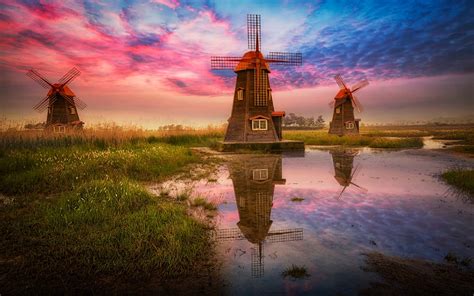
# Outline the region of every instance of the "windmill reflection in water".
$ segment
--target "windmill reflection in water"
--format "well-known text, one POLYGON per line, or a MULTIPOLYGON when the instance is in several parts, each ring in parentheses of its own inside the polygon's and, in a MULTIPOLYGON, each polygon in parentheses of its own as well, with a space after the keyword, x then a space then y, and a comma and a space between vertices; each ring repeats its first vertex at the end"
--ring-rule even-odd
POLYGON ((286 180, 282 178, 282 159, 280 155, 262 155, 260 156, 245 156, 239 157, 238 161, 229 162, 228 167, 233 184, 238 211, 240 220, 237 224, 238 228, 222 229, 216 231, 217 240, 223 241, 238 240, 246 240, 255 245, 251 250, 251 273, 253 277, 260 277, 264 275, 264 245, 268 243, 274 243, 303 240, 303 228, 270 230, 272 224, 271 213, 273 204, 274 186, 280 184, 285 184, 286 180))
POLYGON ((337 149, 330 151, 332 156, 334 167, 335 174, 334 177, 339 184, 343 187, 341 191, 338 196, 339 199, 347 188, 352 185, 360 191, 364 193, 368 193, 367 189, 353 182, 357 176, 361 169, 361 165, 357 164, 354 168, 354 159, 357 154, 358 156, 358 151, 353 149, 337 149))

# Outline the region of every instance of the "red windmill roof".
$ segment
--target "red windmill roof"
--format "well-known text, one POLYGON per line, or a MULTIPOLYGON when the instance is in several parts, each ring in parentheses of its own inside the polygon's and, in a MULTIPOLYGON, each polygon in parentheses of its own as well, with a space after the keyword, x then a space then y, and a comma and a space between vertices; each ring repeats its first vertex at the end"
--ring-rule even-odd
MULTIPOLYGON (((75 95, 72 91, 68 86, 65 86, 61 88, 59 92, 61 93, 59 94, 64 94, 70 97, 76 96, 75 95)), ((52 94, 53 90, 53 88, 51 88, 48 93, 48 96, 52 94)), ((62 85, 57 83, 52 85, 55 87, 59 87, 62 85)))
POLYGON ((336 100, 340 100, 345 98, 350 94, 344 89, 340 89, 338 93, 336 94, 335 98, 336 100))
POLYGON ((257 59, 260 63, 260 69, 264 69, 268 71, 270 71, 268 64, 263 56, 260 51, 249 51, 244 54, 241 61, 238 64, 234 71, 240 71, 244 70, 255 69, 256 67, 257 59))

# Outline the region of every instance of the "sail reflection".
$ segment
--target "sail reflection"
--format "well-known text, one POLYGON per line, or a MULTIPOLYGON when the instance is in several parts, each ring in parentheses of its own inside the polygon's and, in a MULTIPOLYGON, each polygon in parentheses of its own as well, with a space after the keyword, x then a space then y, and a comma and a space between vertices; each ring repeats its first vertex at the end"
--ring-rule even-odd
POLYGON ((273 222, 271 218, 271 214, 273 203, 273 198, 275 185, 282 185, 286 183, 286 180, 282 178, 282 159, 281 155, 242 155, 238 159, 227 164, 233 184, 238 211, 240 220, 237 224, 238 228, 223 229, 217 230, 217 240, 240 240, 245 239, 255 245, 251 250, 251 272, 253 277, 260 277, 264 275, 264 244, 271 243, 303 240, 303 228, 270 230, 273 222))
POLYGON ((358 156, 358 151, 353 149, 337 149, 330 151, 332 156, 334 167, 335 174, 334 177, 339 184, 343 187, 341 191, 338 196, 340 198, 346 189, 346 188, 352 185, 359 190, 365 193, 369 190, 353 182, 357 175, 361 171, 361 166, 359 165, 354 166, 354 159, 357 154, 358 156))

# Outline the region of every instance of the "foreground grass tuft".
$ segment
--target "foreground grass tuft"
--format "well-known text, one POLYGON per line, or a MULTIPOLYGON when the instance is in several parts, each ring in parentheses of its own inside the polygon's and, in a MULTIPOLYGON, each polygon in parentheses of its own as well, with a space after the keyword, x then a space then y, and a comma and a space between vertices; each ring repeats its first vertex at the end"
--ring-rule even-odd
POLYGON ((442 178, 449 184, 455 187, 459 190, 468 193, 472 198, 474 195, 474 169, 455 169, 446 171, 442 174, 442 178))
MULTIPOLYGON (((35 262, 43 256, 43 268, 48 267, 49 272, 64 268, 61 258, 67 256, 72 264, 72 269, 79 273, 83 273, 93 266, 96 272, 104 273, 123 274, 134 277, 151 275, 154 271, 160 274, 173 275, 185 273, 188 267, 198 262, 207 243, 207 239, 202 225, 189 217, 184 206, 175 204, 170 201, 155 198, 138 184, 127 180, 120 180, 119 182, 105 181, 94 181, 84 184, 75 191, 65 194, 56 202, 44 206, 38 217, 37 226, 42 234, 48 236, 41 248, 34 253, 35 262), (48 252, 54 249, 55 253, 43 253, 40 251, 48 252)), ((87 272, 83 276, 92 275, 87 272)))
POLYGON ((192 206, 195 207, 201 207, 205 209, 210 211, 214 211, 218 209, 217 208, 216 205, 208 201, 204 198, 200 197, 196 197, 192 202, 192 206))
POLYGON ((310 275, 307 271, 306 267, 304 266, 300 266, 292 265, 292 266, 286 269, 282 272, 282 275, 284 278, 289 277, 295 279, 302 279, 310 276, 310 275))

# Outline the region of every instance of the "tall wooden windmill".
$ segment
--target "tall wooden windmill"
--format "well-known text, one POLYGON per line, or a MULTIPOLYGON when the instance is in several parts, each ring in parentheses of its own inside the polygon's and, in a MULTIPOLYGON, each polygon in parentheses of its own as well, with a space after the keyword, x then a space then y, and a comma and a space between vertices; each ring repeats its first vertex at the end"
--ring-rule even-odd
POLYGON ((369 84, 368 80, 363 80, 354 85, 351 90, 348 88, 339 74, 334 78, 335 79, 340 88, 340 89, 332 102, 331 100, 330 106, 334 109, 332 121, 330 123, 329 133, 338 135, 359 134, 359 125, 360 119, 356 119, 354 115, 354 108, 360 113, 363 109, 362 106, 354 93, 361 89, 369 84))
POLYGON ((247 52, 241 57, 221 57, 215 56, 211 57, 211 68, 214 70, 234 70, 237 76, 231 116, 228 120, 228 126, 225 137, 225 142, 274 142, 282 140, 282 134, 281 129, 282 117, 286 114, 282 111, 275 113, 272 98, 272 92, 269 81, 270 63, 278 65, 297 66, 302 64, 302 53, 275 52, 270 52, 265 58, 260 51, 261 43, 261 30, 260 15, 248 14, 247 19, 248 47, 251 50, 247 52))
POLYGON ((359 190, 365 193, 367 192, 367 189, 354 183, 354 179, 356 175, 360 170, 360 165, 357 165, 354 169, 353 161, 354 163, 354 157, 359 153, 354 150, 345 150, 336 150, 330 151, 333 159, 334 169, 335 173, 334 177, 339 184, 343 187, 339 195, 340 198, 344 192, 349 186, 353 185, 359 190))
POLYGON ((46 129, 61 133, 65 132, 68 130, 81 129, 84 123, 85 122, 80 121, 77 109, 83 110, 87 105, 77 97, 68 86, 71 81, 80 75, 80 71, 74 67, 63 76, 58 82, 53 84, 41 75, 36 70, 32 69, 26 74, 44 88, 49 90, 45 98, 44 98, 37 104, 33 108, 39 112, 42 112, 47 109, 48 110, 46 124, 46 129))
POLYGON ((240 220, 237 224, 238 228, 221 229, 216 232, 217 239, 222 241, 237 240, 241 240, 245 239, 256 246, 251 249, 251 274, 255 277, 261 277, 264 273, 264 244, 271 243, 303 240, 303 228, 270 230, 273 221, 271 219, 271 211, 273 204, 273 200, 274 188, 276 184, 285 184, 286 180, 282 178, 282 169, 281 156, 275 155, 268 155, 266 156, 252 156, 245 158, 239 158, 239 163, 231 163, 229 167, 230 177, 233 182, 236 201, 240 220))

